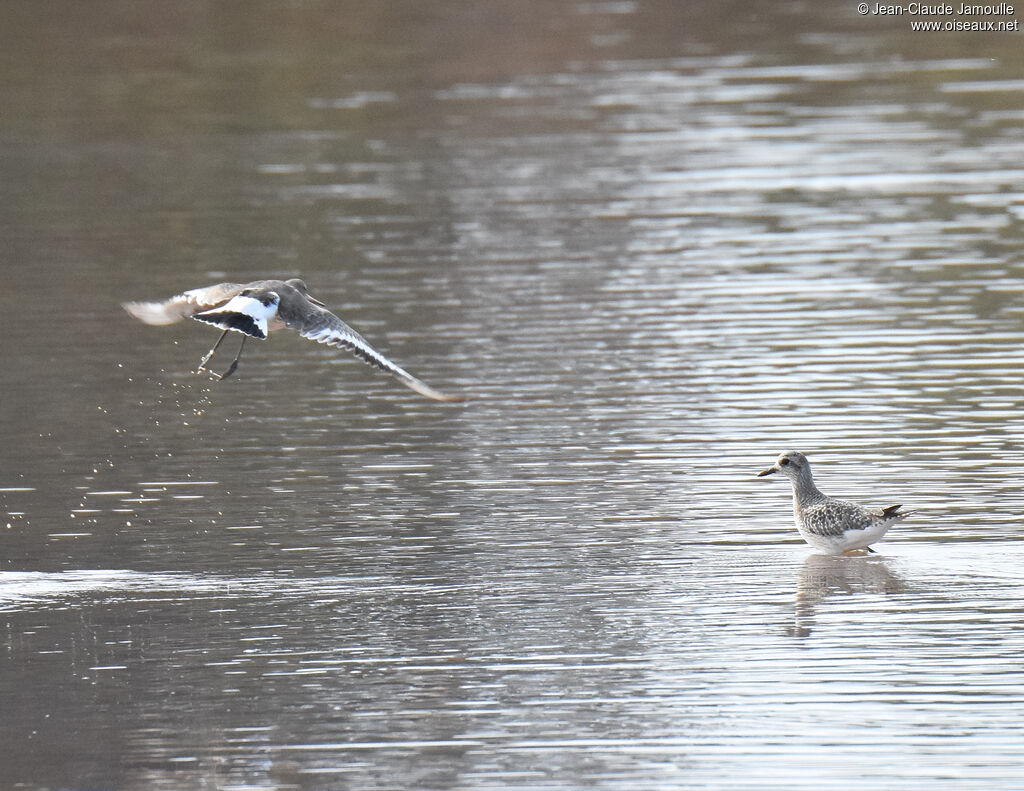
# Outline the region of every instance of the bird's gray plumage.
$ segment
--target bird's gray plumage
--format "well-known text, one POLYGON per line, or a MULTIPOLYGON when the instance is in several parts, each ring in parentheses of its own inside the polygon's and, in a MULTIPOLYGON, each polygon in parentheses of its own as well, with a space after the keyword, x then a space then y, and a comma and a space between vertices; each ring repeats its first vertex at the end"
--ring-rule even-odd
POLYGON ((797 528, 803 538, 814 547, 833 554, 839 554, 845 551, 865 548, 881 538, 890 526, 914 513, 900 511, 901 505, 892 505, 882 509, 867 509, 851 502, 830 497, 822 493, 815 485, 807 457, 798 451, 792 450, 780 455, 774 466, 759 473, 760 477, 780 472, 791 481, 793 489, 794 515, 797 528))

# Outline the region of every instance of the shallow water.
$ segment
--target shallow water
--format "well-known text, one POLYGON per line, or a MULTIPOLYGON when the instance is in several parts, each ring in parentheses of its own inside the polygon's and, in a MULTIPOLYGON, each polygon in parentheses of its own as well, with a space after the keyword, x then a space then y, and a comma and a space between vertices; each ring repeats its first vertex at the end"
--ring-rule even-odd
POLYGON ((910 35, 904 22, 782 4, 757 16, 727 4, 530 4, 331 6, 92 5, 4 6, 0 216, 10 294, 0 320, 3 339, 0 583, 0 762, 12 788, 749 788, 821 788, 1017 788, 1022 784, 1021 543, 1024 174, 1019 37, 910 35), (237 375, 217 383, 191 373, 217 334, 193 322, 162 328, 133 324, 117 305, 219 281, 295 275, 381 350, 435 387, 472 396, 462 406, 431 403, 345 355, 284 333, 248 346, 237 375), (815 556, 794 533, 787 482, 753 477, 789 446, 808 453, 823 491, 878 506, 898 502, 918 511, 865 557, 815 556))

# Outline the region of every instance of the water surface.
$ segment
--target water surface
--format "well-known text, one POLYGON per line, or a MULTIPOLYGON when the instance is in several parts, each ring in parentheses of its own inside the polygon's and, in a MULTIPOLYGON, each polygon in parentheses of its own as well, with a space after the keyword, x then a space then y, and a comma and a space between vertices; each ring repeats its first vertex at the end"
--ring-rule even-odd
POLYGON ((1022 783, 1021 530, 1024 180, 1020 38, 1008 35, 921 36, 899 22, 785 3, 761 13, 731 4, 587 3, 329 5, 230 4, 56 4, 4 7, 0 211, 9 297, 4 311, 0 575, 0 764, 13 788, 748 788, 753 774, 764 788, 1018 788, 1022 783), (193 322, 159 329, 131 323, 118 302, 166 296, 212 282, 293 275, 397 362, 439 388, 472 396, 464 406, 430 403, 345 355, 284 333, 248 347, 236 377, 217 383, 191 373, 217 333, 193 322), (753 477, 790 446, 808 453, 823 491, 877 506, 900 502, 917 511, 867 557, 821 558, 794 533, 786 482, 753 477))

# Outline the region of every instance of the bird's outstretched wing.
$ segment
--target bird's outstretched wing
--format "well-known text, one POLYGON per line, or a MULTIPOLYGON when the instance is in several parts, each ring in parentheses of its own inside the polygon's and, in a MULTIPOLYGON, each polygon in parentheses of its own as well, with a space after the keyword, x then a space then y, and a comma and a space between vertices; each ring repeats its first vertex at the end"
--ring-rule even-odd
POLYGON ((410 389, 434 400, 446 402, 464 401, 464 397, 449 395, 438 391, 412 375, 377 351, 358 333, 331 312, 303 299, 301 304, 294 310, 282 303, 278 312, 279 318, 290 328, 297 330, 301 336, 333 347, 346 349, 365 362, 389 373, 410 389))
POLYGON ((203 288, 193 289, 161 302, 130 302, 122 303, 122 307, 135 318, 149 325, 167 325, 192 316, 197 313, 223 303, 246 288, 244 284, 222 283, 203 288))

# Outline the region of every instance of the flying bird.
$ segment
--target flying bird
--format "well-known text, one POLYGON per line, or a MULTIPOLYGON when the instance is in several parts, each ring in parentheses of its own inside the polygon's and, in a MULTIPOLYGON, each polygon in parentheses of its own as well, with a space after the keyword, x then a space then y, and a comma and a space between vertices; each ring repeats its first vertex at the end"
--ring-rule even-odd
POLYGON ((296 330, 302 337, 334 347, 346 349, 360 359, 390 374, 407 387, 431 399, 447 402, 463 401, 462 397, 442 393, 412 375, 377 351, 358 333, 326 308, 324 303, 311 296, 305 283, 296 277, 288 280, 261 280, 245 284, 225 283, 190 290, 164 301, 148 302, 125 302, 122 306, 132 316, 149 325, 167 325, 187 317, 223 328, 223 333, 213 347, 201 360, 196 373, 203 371, 229 332, 237 332, 243 335, 238 352, 229 367, 219 378, 225 379, 236 371, 246 340, 250 337, 265 340, 271 331, 286 328, 296 330))

